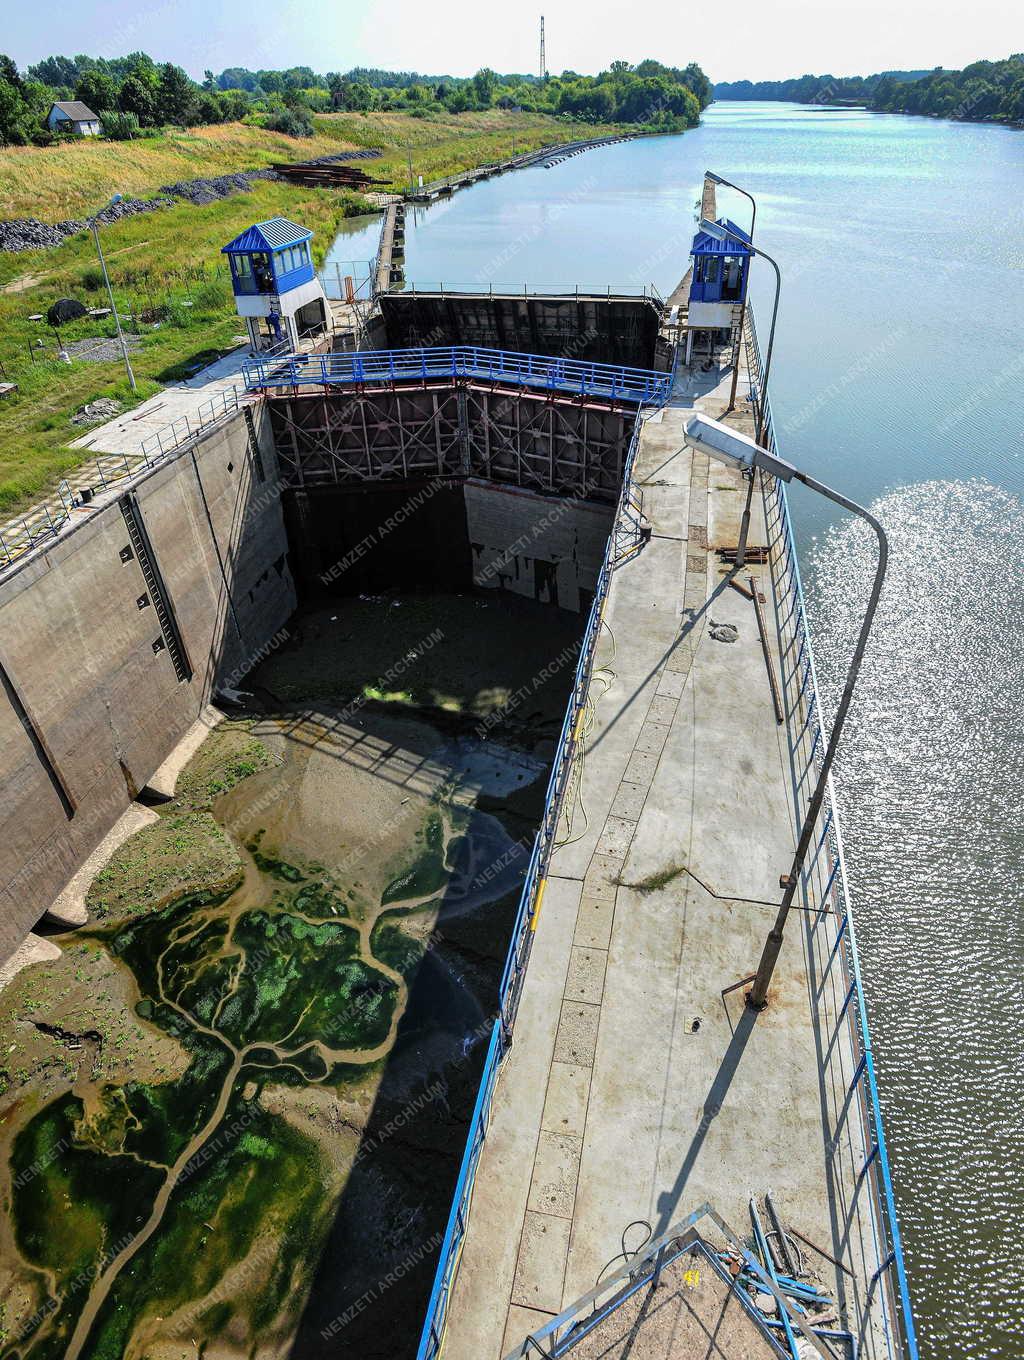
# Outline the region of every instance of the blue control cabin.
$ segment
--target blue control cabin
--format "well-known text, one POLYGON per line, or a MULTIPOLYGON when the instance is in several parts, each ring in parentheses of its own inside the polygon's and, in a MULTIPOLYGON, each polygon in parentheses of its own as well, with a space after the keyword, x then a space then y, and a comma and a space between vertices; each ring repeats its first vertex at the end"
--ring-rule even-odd
POLYGON ((704 231, 698 231, 691 246, 692 270, 688 299, 687 326, 688 331, 686 361, 690 361, 695 335, 698 331, 708 332, 709 353, 713 350, 716 337, 723 331, 732 335, 740 323, 742 307, 745 300, 751 255, 749 235, 729 219, 720 217, 719 224, 736 239, 720 239, 704 231))
POLYGON ((304 340, 318 339, 328 330, 329 312, 326 298, 312 263, 309 244, 314 233, 279 216, 250 226, 221 250, 228 256, 237 312, 245 320, 252 350, 257 351, 272 349, 299 351, 304 340))

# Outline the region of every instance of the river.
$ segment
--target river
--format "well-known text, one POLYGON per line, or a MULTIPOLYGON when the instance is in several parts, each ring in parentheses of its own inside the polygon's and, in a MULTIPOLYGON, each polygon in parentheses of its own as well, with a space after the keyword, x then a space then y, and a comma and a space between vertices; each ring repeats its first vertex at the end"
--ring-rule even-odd
MULTIPOLYGON (((771 396, 784 454, 874 507, 889 531, 894 561, 837 775, 885 1115, 923 1356, 1003 1360, 1018 1355, 1024 1308, 1015 1244, 1024 1192, 1024 1053, 1020 1022, 1024 952, 1020 795, 1024 774, 1019 703, 1024 677, 1020 602, 1024 595, 1020 388, 1024 375, 1024 133, 996 127, 787 105, 721 103, 689 134, 617 145, 485 182, 434 206, 407 212, 406 273, 416 284, 653 284, 667 293, 684 273, 704 167, 744 185, 758 198, 757 242, 777 258, 784 278, 771 396)), ((869 569, 866 539, 822 501, 796 495, 794 507, 825 700, 837 695, 869 569)), ((764 337, 773 275, 764 265, 753 270, 752 289, 764 337)), ((721 190, 719 209, 747 226, 747 201, 721 190)), ((372 231, 337 246, 338 259, 363 254, 372 231)))

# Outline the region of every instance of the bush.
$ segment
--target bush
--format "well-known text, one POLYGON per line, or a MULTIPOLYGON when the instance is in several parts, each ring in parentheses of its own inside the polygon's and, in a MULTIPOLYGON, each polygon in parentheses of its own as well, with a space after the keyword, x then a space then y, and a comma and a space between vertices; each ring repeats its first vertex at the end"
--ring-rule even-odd
POLYGON ((119 141, 132 140, 138 136, 140 131, 140 124, 138 116, 134 113, 111 110, 103 112, 99 115, 104 135, 108 139, 119 141))
POLYGON ((313 123, 306 112, 292 108, 286 108, 270 114, 266 117, 263 124, 266 129, 295 137, 311 137, 314 133, 313 123))
POLYGON ((106 287, 101 268, 95 265, 89 265, 82 270, 79 276, 81 286, 86 290, 92 292, 106 287))

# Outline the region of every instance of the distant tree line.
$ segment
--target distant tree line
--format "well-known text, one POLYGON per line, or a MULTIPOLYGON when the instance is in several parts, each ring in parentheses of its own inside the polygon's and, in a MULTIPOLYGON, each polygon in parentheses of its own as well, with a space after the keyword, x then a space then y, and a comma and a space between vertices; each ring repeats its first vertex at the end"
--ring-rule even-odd
POLYGON ((904 82, 913 82, 926 75, 927 71, 895 71, 865 76, 838 77, 831 75, 806 75, 785 80, 752 82, 747 80, 714 83, 714 95, 715 99, 744 101, 759 100, 810 103, 856 102, 869 103, 878 84, 884 79, 892 78, 904 82))
POLYGON ((773 100, 825 105, 859 103, 877 111, 909 113, 962 120, 996 121, 1011 124, 1024 124, 1024 54, 1015 54, 1000 62, 978 61, 956 72, 937 68, 932 71, 890 71, 867 76, 842 77, 806 75, 788 80, 721 82, 714 85, 714 98, 726 100, 773 100))
POLYGON ((1016 54, 997 62, 981 61, 973 63, 959 71, 948 71, 938 68, 912 83, 887 78, 880 82, 874 93, 873 107, 881 111, 917 114, 962 120, 979 120, 1024 125, 1024 54, 1016 54))
POLYGON ((165 125, 193 126, 245 119, 294 135, 311 135, 313 114, 340 111, 406 110, 424 118, 432 112, 458 113, 496 108, 542 112, 584 122, 624 122, 660 130, 675 130, 695 125, 712 96, 711 82, 695 62, 682 69, 648 59, 635 65, 619 60, 595 77, 568 71, 542 80, 530 75, 501 75, 485 67, 470 77, 426 76, 365 68, 319 74, 306 65, 277 71, 229 68, 216 75, 207 69, 200 84, 174 63, 159 64, 143 52, 116 58, 50 56, 20 73, 12 59, 0 55, 0 144, 47 144, 62 136, 46 129, 45 118, 54 100, 79 99, 102 119, 105 135, 120 138, 149 135, 165 125))

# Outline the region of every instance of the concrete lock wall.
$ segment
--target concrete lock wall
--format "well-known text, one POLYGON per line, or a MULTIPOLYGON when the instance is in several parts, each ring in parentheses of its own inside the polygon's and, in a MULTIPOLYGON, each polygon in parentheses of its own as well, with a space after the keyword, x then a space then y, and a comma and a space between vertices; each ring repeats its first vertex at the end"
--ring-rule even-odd
POLYGON ((9 955, 191 726, 218 684, 235 685, 295 608, 295 593, 288 564, 276 456, 265 412, 260 404, 251 408, 257 450, 250 449, 249 430, 243 411, 146 475, 134 485, 137 504, 192 670, 191 678, 179 681, 168 646, 153 651, 163 631, 152 596, 138 554, 122 559, 131 544, 119 497, 114 497, 0 583, 0 906, 0 959, 9 955))
POLYGON ((480 587, 507 590, 572 611, 582 612, 590 603, 614 517, 612 508, 585 501, 542 496, 519 488, 503 487, 472 479, 465 483, 465 502, 474 584, 480 587))

